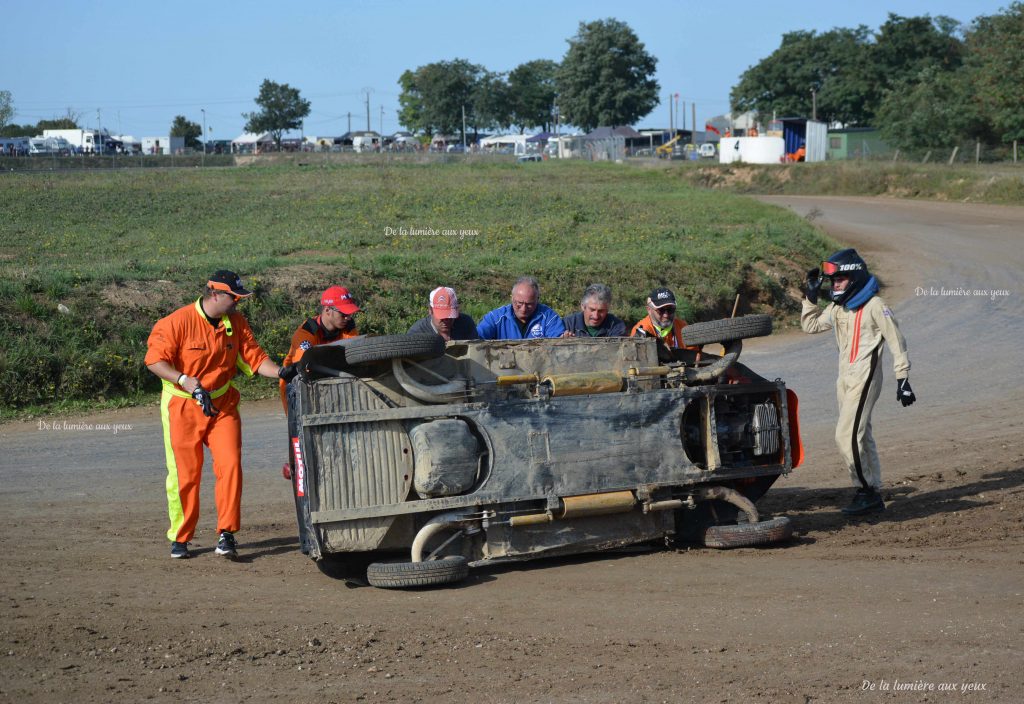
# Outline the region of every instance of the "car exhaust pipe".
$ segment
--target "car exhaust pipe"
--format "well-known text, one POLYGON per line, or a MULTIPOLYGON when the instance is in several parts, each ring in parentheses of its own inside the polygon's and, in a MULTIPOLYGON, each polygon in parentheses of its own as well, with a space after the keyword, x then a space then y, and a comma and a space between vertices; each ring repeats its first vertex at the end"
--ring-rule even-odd
POLYGON ((701 384, 713 382, 723 375, 739 358, 742 348, 742 340, 735 340, 723 343, 724 355, 710 366, 700 369, 687 368, 685 371, 684 384, 701 384))
POLYGON ((697 498, 701 500, 722 500, 732 504, 745 513, 748 517, 750 523, 755 523, 759 522, 759 515, 757 509, 751 501, 735 490, 731 488, 718 485, 711 486, 699 487, 696 492, 697 498))
POLYGON ((456 528, 462 530, 473 527, 476 519, 459 512, 449 512, 434 516, 419 530, 414 538, 411 548, 411 562, 422 562, 424 547, 429 539, 443 531, 456 528))
POLYGON ((547 386, 552 397, 619 392, 623 387, 623 377, 616 371, 603 371, 601 372, 575 373, 548 376, 543 378, 541 384, 547 386))
POLYGON ((636 505, 636 499, 632 491, 624 491, 566 497, 560 500, 559 509, 546 511, 541 513, 529 514, 511 517, 510 526, 515 527, 543 524, 551 521, 628 512, 636 505))
POLYGON ((441 404, 450 403, 454 397, 465 393, 467 386, 466 380, 458 379, 435 385, 426 385, 412 379, 405 370, 401 359, 392 359, 392 370, 395 378, 404 390, 418 400, 428 403, 437 403, 441 404))

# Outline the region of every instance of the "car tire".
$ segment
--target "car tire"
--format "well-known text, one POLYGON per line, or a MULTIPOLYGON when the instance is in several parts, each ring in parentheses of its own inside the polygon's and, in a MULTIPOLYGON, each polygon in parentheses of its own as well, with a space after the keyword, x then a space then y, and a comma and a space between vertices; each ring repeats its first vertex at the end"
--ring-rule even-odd
POLYGON ((720 549, 725 549, 769 544, 786 540, 792 537, 793 529, 791 522, 787 517, 779 517, 770 520, 732 525, 720 525, 707 528, 703 536, 703 543, 705 547, 720 549))
POLYGON ((373 563, 367 567, 367 580, 372 586, 380 588, 405 588, 451 584, 464 580, 468 575, 468 564, 464 556, 446 556, 442 559, 419 562, 373 563))
POLYGON ((726 319, 695 323, 684 326, 681 332, 684 344, 689 346, 710 344, 726 342, 770 335, 772 331, 772 318, 768 315, 759 314, 726 319))
POLYGON ((389 335, 363 338, 353 341, 346 346, 345 359, 348 365, 401 358, 409 358, 419 360, 436 358, 442 356, 445 350, 445 340, 440 336, 429 332, 403 335, 389 335))

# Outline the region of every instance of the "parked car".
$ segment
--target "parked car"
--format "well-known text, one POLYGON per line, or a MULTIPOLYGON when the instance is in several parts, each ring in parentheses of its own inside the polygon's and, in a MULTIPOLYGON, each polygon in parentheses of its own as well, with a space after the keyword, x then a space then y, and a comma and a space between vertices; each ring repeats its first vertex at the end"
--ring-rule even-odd
POLYGON ((714 158, 718 154, 714 143, 706 142, 708 143, 701 144, 698 148, 698 153, 701 158, 714 158))
POLYGON ((379 587, 405 587, 447 583, 463 579, 471 567, 675 539, 724 548, 787 539, 793 530, 785 517, 764 520, 754 505, 778 477, 791 471, 802 460, 795 395, 781 381, 761 377, 738 361, 743 339, 771 332, 769 316, 748 317, 691 324, 682 331, 686 345, 723 344, 723 355, 686 350, 670 351, 649 338, 616 338, 449 342, 430 334, 355 338, 309 349, 288 392, 293 491, 302 550, 327 573, 356 569, 362 556, 405 550, 405 560, 372 562, 366 572, 369 583, 379 587))
POLYGON ((465 153, 466 149, 464 145, 460 144, 451 144, 446 147, 446 152, 451 153, 465 153))

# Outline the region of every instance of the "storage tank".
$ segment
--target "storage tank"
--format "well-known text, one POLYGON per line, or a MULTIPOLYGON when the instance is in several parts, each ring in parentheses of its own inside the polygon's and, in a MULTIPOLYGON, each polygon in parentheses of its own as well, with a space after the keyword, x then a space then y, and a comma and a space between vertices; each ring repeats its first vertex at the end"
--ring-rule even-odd
POLYGON ((778 164, 784 162, 785 152, 785 140, 781 137, 759 136, 757 137, 726 137, 721 139, 719 147, 719 159, 722 164, 737 162, 760 164, 778 164))

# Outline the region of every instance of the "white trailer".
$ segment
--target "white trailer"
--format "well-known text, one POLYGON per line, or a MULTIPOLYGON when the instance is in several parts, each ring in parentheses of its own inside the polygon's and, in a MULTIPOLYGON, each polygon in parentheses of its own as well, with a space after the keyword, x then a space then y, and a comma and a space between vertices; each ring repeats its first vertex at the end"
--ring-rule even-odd
POLYGON ((185 143, 185 137, 162 136, 158 137, 142 137, 142 153, 146 155, 156 154, 169 155, 184 153, 185 143))
POLYGON ((100 150, 99 146, 104 140, 109 139, 109 134, 104 131, 88 129, 48 129, 43 131, 43 138, 61 138, 66 140, 76 152, 92 153, 100 150))

